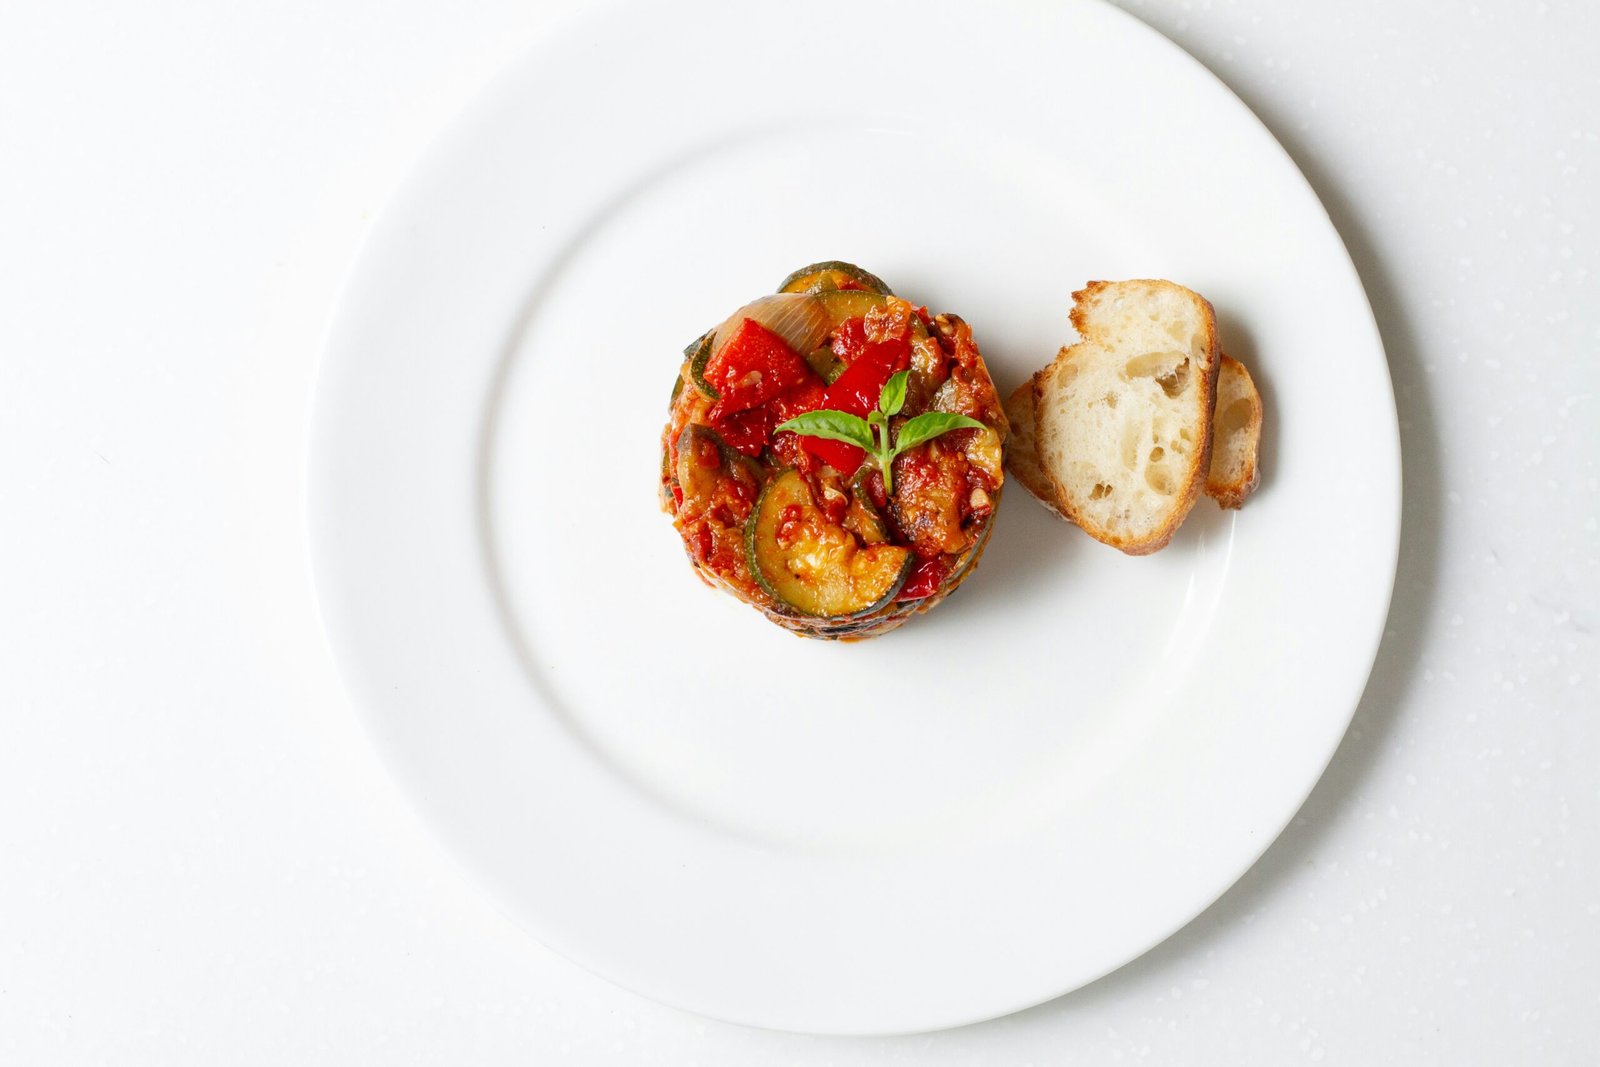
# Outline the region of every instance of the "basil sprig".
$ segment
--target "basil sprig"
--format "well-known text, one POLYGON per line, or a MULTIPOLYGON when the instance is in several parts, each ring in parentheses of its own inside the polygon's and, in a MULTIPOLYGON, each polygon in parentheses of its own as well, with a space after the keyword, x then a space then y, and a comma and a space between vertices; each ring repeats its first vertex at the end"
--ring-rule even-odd
POLYGON ((885 495, 893 493, 891 463, 896 456, 940 435, 957 429, 985 429, 985 424, 964 415, 946 412, 928 412, 911 418, 902 425, 897 434, 891 435, 889 420, 900 412, 905 402, 909 372, 901 371, 891 377, 881 391, 877 409, 864 418, 836 410, 817 410, 800 415, 776 427, 774 432, 790 431, 802 435, 840 441, 863 449, 877 460, 883 475, 885 495))

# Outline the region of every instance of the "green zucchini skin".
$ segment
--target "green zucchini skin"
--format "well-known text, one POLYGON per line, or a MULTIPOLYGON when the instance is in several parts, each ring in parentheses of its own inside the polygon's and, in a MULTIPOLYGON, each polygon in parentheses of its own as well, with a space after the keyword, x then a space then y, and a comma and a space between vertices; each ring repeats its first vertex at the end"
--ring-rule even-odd
POLYGON ((868 290, 881 294, 892 294, 890 288, 878 277, 853 264, 842 261, 821 261, 801 268, 788 275, 776 290, 781 293, 800 292, 810 292, 839 289, 841 281, 852 281, 868 290))
POLYGON ((825 309, 835 329, 844 324, 847 320, 865 316, 869 311, 885 306, 887 294, 863 290, 825 290, 812 294, 825 309))
POLYGON ((764 487, 746 526, 746 557, 750 573, 774 601, 797 614, 829 620, 849 620, 872 614, 891 604, 913 569, 915 556, 908 548, 886 544, 858 547, 850 533, 828 521, 817 508, 805 476, 793 469, 782 472, 764 487), (783 512, 791 507, 801 508, 804 527, 816 530, 817 537, 800 543, 800 551, 786 550, 779 545, 777 535, 783 512), (845 545, 847 560, 829 558, 827 569, 811 575, 795 571, 796 564, 803 569, 808 555, 814 558, 830 553, 836 545, 845 545))
POLYGON ((663 446, 661 450, 661 467, 659 487, 660 506, 669 513, 674 512, 676 503, 673 493, 673 489, 676 484, 676 478, 670 462, 670 449, 663 440, 663 446))
POLYGON ((995 516, 991 515, 973 545, 958 560, 936 593, 927 598, 897 602, 876 614, 836 625, 824 631, 812 631, 810 635, 836 640, 852 642, 882 635, 896 629, 915 615, 922 614, 936 607, 948 596, 975 570, 993 531, 995 516))
MULTIPOLYGON (((692 383, 703 396, 712 401, 720 400, 720 392, 710 385, 704 378, 705 369, 711 355, 715 333, 714 328, 706 333, 686 347, 684 354, 688 360, 688 372, 692 383)), ((678 396, 675 390, 674 399, 678 396)))
POLYGON ((806 361, 813 371, 828 384, 832 384, 846 370, 846 364, 835 355, 830 347, 822 346, 805 355, 806 361))
POLYGON ((867 544, 886 543, 890 541, 890 532, 886 520, 871 499, 867 486, 868 475, 872 468, 868 467, 863 470, 867 472, 857 476, 851 486, 851 500, 845 520, 845 526, 867 544))
POLYGON ((672 481, 682 493, 686 505, 709 499, 716 491, 718 481, 728 473, 754 484, 760 484, 764 474, 761 464, 728 446, 716 431, 700 424, 690 423, 679 435, 676 448, 676 465, 671 469, 672 481), (716 447, 720 463, 715 467, 705 467, 697 462, 697 456, 705 444, 716 447))

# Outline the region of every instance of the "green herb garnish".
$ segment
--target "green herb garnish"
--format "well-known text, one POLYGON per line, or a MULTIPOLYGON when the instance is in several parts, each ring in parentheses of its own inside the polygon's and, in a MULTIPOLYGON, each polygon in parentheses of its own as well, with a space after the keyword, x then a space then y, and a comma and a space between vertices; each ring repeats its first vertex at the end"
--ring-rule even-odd
POLYGON ((891 463, 896 456, 940 435, 957 429, 986 429, 985 424, 964 415, 945 412, 929 412, 913 417, 903 424, 896 435, 890 434, 889 419, 898 414, 904 406, 909 372, 901 371, 890 378, 881 391, 877 409, 863 418, 838 410, 820 410, 802 414, 776 427, 774 432, 790 431, 802 435, 839 441, 859 447, 876 458, 882 472, 885 495, 893 493, 891 463))

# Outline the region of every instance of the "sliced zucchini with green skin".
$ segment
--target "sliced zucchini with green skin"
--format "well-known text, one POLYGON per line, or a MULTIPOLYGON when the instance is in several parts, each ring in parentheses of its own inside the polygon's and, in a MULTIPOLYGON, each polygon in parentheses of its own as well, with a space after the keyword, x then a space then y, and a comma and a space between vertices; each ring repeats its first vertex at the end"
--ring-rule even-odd
POLYGON ((805 358, 812 370, 828 384, 832 384, 846 370, 846 364, 835 355, 830 347, 822 346, 807 354, 805 358))
POLYGON ((852 282, 877 293, 886 294, 891 292, 888 286, 876 276, 852 264, 841 261, 823 261, 806 266, 792 273, 783 280, 778 289, 779 293, 802 292, 812 292, 822 290, 837 290, 843 283, 852 282))
POLYGON ((877 611, 892 601, 915 565, 911 550, 886 543, 860 547, 849 531, 830 522, 816 505, 807 480, 796 470, 786 470, 765 487, 746 526, 746 555, 750 572, 773 599, 802 615, 826 618, 849 618, 877 611))
POLYGON ((714 430, 692 422, 681 431, 676 446, 676 482, 683 495, 683 506, 697 512, 704 509, 715 493, 719 479, 728 473, 752 485, 759 484, 761 475, 759 464, 730 448, 714 430), (714 449, 718 462, 709 465, 703 460, 709 457, 708 449, 714 449))
POLYGON ((674 384, 672 388, 671 397, 669 401, 669 411, 675 405, 682 390, 683 384, 683 378, 681 374, 674 380, 674 384))
POLYGON ((866 486, 866 476, 857 478, 852 487, 850 504, 844 520, 845 527, 868 545, 890 542, 890 532, 883 516, 872 502, 866 486))
POLYGON ((711 400, 720 400, 720 393, 705 380, 704 375, 705 369, 711 355, 715 329, 703 335, 685 349, 685 355, 689 361, 689 371, 690 379, 701 394, 711 400))
POLYGON ((660 494, 662 506, 670 510, 676 505, 672 490, 676 482, 671 466, 669 456, 670 449, 663 444, 661 464, 660 494))
POLYGON ((862 317, 871 310, 884 306, 886 294, 861 290, 829 290, 814 294, 826 311, 835 329, 850 319, 862 317))

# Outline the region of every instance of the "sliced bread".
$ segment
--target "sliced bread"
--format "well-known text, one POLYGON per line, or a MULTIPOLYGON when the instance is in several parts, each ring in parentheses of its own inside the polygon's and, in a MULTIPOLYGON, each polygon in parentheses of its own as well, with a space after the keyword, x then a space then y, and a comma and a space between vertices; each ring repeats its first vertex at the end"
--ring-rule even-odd
POLYGON ((1213 423, 1212 454, 1204 491, 1224 508, 1238 509, 1260 482, 1258 461, 1263 415, 1263 406, 1261 397, 1247 369, 1239 362, 1224 354, 1221 358, 1213 423))
POLYGON ((1160 279, 1092 283, 1076 294, 1071 319, 1083 340, 1060 351, 1054 362, 1034 376, 1035 440, 1040 467, 1055 489, 1054 498, 1065 515, 1090 535, 1131 555, 1149 554, 1165 546, 1194 503, 1207 477, 1212 446, 1212 421, 1220 357, 1215 319, 1210 303, 1184 287, 1160 279))
POLYGON ((1055 499, 1055 489, 1048 476, 1040 466, 1036 447, 1033 384, 1031 378, 1011 393, 1004 403, 1004 409, 1010 424, 1011 434, 1006 444, 1005 467, 1034 498, 1061 517, 1066 517, 1055 499))
MULTIPOLYGON (((1262 399, 1246 367, 1224 353, 1219 370, 1210 467, 1203 491, 1223 508, 1238 509, 1260 482, 1259 451, 1263 411, 1262 399)), ((1006 468, 1036 500, 1062 518, 1066 517, 1056 499, 1054 486, 1039 464, 1035 442, 1033 385, 1030 378, 1009 395, 1004 405, 1013 431, 1006 450, 1006 468)))

